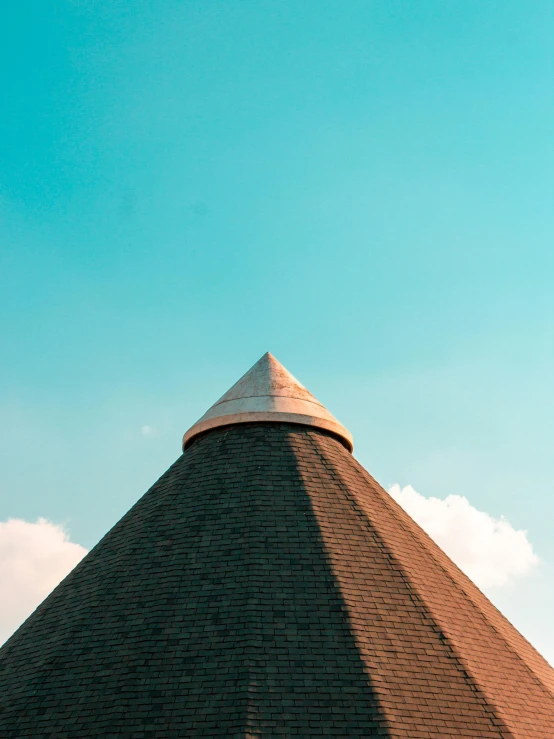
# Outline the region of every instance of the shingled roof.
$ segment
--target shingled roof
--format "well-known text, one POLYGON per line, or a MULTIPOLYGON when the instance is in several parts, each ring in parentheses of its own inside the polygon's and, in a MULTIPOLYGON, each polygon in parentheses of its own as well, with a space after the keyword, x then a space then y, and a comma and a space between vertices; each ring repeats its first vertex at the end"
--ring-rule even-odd
POLYGON ((295 405, 294 378, 278 384, 286 401, 269 402, 278 365, 266 357, 265 393, 256 391, 266 417, 250 421, 239 400, 250 397, 251 383, 236 393, 233 422, 219 408, 220 420, 185 437, 185 452, 70 574, 0 650, 0 736, 4 739, 114 737, 169 739, 179 737, 340 737, 544 739, 554 738, 554 671, 546 662, 350 454, 350 441, 329 413, 302 413, 295 405))

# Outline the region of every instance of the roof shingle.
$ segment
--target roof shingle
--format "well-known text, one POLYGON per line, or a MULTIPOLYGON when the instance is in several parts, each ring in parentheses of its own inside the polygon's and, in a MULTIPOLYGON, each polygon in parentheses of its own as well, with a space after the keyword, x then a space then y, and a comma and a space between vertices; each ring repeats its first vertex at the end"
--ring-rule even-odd
POLYGON ((388 737, 395 738, 548 739, 554 736, 554 671, 476 588, 350 455, 341 442, 322 429, 284 423, 243 424, 218 428, 196 437, 180 458, 99 543, 0 650, 0 737, 8 739, 119 737, 169 739, 175 737, 388 737))

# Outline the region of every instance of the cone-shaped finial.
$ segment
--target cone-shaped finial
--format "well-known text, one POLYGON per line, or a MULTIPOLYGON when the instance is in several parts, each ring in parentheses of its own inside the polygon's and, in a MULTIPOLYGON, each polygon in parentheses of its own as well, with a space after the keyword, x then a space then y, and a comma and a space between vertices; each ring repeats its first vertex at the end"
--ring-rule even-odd
POLYGON ((267 351, 238 381, 185 433, 183 440, 183 449, 199 434, 210 429, 231 424, 259 422, 287 422, 320 428, 329 431, 339 438, 351 452, 353 448, 353 438, 349 431, 337 421, 331 413, 267 351))

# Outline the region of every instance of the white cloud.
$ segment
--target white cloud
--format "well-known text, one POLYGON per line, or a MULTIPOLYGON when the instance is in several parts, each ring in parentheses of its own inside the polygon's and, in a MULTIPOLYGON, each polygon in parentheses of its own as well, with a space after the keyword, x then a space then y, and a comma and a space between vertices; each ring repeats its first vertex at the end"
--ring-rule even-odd
POLYGON ((155 436, 156 434, 156 429, 153 427, 149 425, 143 425, 141 428, 141 434, 144 436, 155 436))
POLYGON ((19 519, 11 519, 0 523, 0 600, 2 604, 0 611, 0 645, 21 624, 63 578, 71 571, 87 552, 84 547, 70 541, 67 533, 61 525, 54 524, 40 517, 35 524, 19 519))
POLYGON ((408 486, 402 488, 396 483, 389 490, 390 494, 439 545, 458 566, 481 588, 503 587, 514 579, 530 573, 539 562, 525 531, 516 529, 504 518, 495 518, 473 507, 465 497, 451 494, 443 500, 433 497, 427 498, 408 486))

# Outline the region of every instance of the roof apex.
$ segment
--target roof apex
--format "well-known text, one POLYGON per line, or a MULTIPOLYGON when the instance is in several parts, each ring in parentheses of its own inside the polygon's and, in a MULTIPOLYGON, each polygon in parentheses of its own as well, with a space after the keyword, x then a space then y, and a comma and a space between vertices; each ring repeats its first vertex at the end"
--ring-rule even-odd
POLYGON ((202 432, 222 426, 241 423, 264 422, 287 422, 321 428, 331 432, 340 439, 349 450, 353 450, 353 438, 349 431, 270 353, 266 352, 189 430, 183 436, 183 449, 189 445, 193 438, 202 432))

